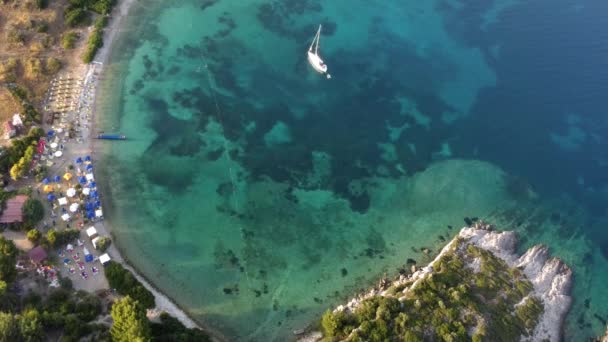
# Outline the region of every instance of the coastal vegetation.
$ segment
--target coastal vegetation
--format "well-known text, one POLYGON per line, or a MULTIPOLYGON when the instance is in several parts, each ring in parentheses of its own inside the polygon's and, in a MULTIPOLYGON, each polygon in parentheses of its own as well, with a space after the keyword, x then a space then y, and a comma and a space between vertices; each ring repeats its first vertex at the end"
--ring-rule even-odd
POLYGON ((92 61, 96 54, 99 48, 101 48, 103 44, 103 30, 107 23, 107 18, 99 16, 95 23, 94 28, 92 32, 89 37, 85 51, 82 58, 83 62, 88 63, 92 61))
POLYGON ((139 303, 144 309, 149 309, 155 307, 155 302, 154 297, 151 292, 144 287, 133 275, 130 271, 124 268, 121 264, 111 261, 106 267, 105 271, 110 287, 115 289, 120 295, 129 296, 139 303))
POLYGON ((141 306, 139 302, 127 296, 114 303, 111 312, 112 318, 114 323, 111 329, 111 335, 114 342, 148 341, 152 340, 151 339, 150 329, 147 318, 145 313, 145 309, 141 306))
POLYGON ((530 335, 543 312, 543 303, 532 294, 533 286, 519 269, 509 267, 505 262, 488 251, 458 239, 451 250, 443 255, 433 266, 433 272, 418 280, 414 286, 411 281, 395 284, 384 292, 383 296, 373 296, 360 302, 354 310, 326 311, 320 322, 326 341, 342 340, 353 341, 421 341, 429 340, 446 341, 481 341, 485 340, 502 341, 513 341, 530 335))

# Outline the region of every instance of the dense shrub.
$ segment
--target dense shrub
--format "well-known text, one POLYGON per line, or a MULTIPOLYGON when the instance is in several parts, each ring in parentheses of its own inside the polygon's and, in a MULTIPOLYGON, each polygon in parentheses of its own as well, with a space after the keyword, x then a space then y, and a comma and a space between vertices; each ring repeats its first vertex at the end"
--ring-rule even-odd
POLYGON ((87 20, 88 16, 85 10, 81 8, 71 8, 73 9, 68 9, 65 13, 65 22, 67 26, 71 27, 75 27, 82 24, 87 20))
POLYGON ((42 236, 42 235, 39 230, 38 230, 34 228, 29 230, 26 235, 28 240, 35 244, 39 242, 42 236))
POLYGON ((118 263, 112 261, 105 267, 105 274, 111 288, 114 288, 120 295, 129 296, 140 303, 145 309, 153 308, 155 305, 155 300, 153 294, 142 285, 133 275, 133 274, 118 263))
POLYGON ((77 33, 72 31, 68 32, 67 32, 62 36, 61 40, 61 44, 64 49, 71 49, 75 47, 75 44, 79 37, 77 33))
POLYGON ((160 314, 161 323, 151 323, 151 330, 154 342, 170 342, 174 341, 189 342, 206 342, 211 340, 205 332, 199 329, 188 329, 178 320, 165 312, 160 314))
POLYGON ((107 237, 103 236, 105 237, 100 237, 97 243, 96 242, 97 248, 100 252, 105 252, 111 244, 111 239, 108 237, 107 237))

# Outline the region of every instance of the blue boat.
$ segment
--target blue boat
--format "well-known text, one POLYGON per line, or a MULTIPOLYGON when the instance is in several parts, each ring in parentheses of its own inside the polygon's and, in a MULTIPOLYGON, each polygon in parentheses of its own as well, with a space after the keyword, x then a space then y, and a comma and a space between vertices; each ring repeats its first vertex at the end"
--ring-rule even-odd
POLYGON ((99 134, 97 137, 97 139, 110 140, 125 140, 127 139, 125 135, 111 134, 99 134))

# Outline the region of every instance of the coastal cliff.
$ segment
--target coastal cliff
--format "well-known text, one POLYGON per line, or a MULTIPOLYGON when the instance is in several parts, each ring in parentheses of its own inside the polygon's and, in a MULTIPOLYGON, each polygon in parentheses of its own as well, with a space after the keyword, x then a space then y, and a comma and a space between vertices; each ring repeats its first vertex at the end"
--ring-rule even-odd
MULTIPOLYGON (((534 246, 520 256, 516 254, 517 238, 515 232, 497 232, 492 226, 479 222, 470 227, 463 228, 457 236, 445 246, 431 263, 409 275, 402 275, 393 281, 382 280, 378 286, 331 311, 326 312, 321 321, 323 334, 329 341, 356 341, 393 339, 410 341, 471 339, 475 341, 489 340, 556 341, 561 340, 562 324, 571 304, 572 270, 559 259, 550 257, 547 247, 540 245, 534 246)), ((322 335, 316 332, 300 340, 312 341, 320 339, 322 335)))

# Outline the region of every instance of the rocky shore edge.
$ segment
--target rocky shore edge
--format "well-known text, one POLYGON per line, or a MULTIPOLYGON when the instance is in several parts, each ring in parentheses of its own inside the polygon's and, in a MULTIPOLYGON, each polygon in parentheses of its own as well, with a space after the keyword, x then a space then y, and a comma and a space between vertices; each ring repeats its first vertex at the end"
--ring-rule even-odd
MULTIPOLYGON (((413 288, 423 279, 433 273, 433 267, 440 259, 444 255, 450 251, 458 239, 464 239, 469 243, 486 250, 504 261, 510 267, 515 267, 521 269, 533 286, 532 295, 541 299, 544 307, 543 313, 531 336, 521 339, 525 341, 561 341, 564 320, 571 306, 572 300, 570 293, 573 281, 571 269, 557 257, 550 257, 548 248, 543 245, 536 245, 528 249, 523 255, 519 256, 516 251, 518 242, 517 233, 510 231, 496 231, 493 226, 482 222, 476 222, 473 226, 462 228, 458 235, 445 246, 432 262, 409 275, 401 275, 393 282, 383 279, 371 290, 352 299, 347 304, 338 306, 334 311, 354 311, 363 300, 375 296, 386 296, 388 288, 410 283, 409 290, 413 288)), ((319 341, 323 337, 319 331, 311 331, 297 340, 303 342, 319 341)), ((476 265, 467 265, 474 268, 476 265)))

